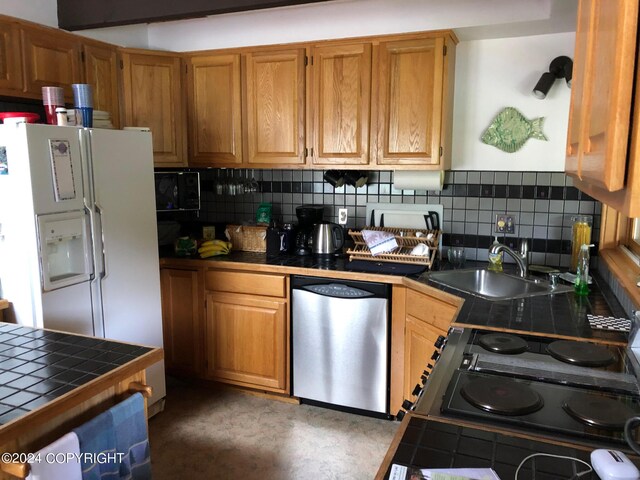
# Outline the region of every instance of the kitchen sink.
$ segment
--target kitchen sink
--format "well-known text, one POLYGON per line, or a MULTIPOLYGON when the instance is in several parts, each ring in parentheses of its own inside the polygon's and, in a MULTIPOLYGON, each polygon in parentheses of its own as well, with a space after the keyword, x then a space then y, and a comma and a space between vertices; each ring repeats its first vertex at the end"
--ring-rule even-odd
POLYGON ((561 293, 572 291, 572 287, 561 285, 552 288, 549 283, 545 281, 519 277, 508 274, 481 269, 465 269, 434 272, 427 274, 428 279, 436 283, 489 300, 498 301, 561 293))

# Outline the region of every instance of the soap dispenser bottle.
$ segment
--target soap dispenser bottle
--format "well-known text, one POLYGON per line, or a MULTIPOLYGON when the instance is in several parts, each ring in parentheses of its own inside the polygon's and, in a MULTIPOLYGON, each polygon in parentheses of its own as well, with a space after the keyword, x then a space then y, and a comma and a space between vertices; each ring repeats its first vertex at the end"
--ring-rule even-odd
MULTIPOLYGON (((490 247, 488 256, 489 262, 488 270, 498 272, 503 272, 503 253, 501 252, 497 253, 493 253, 490 247)), ((494 241, 492 246, 500 245, 499 244, 497 237, 494 237, 494 241)))
POLYGON ((578 257, 576 271, 576 277, 574 287, 575 295, 586 296, 589 292, 588 284, 589 278, 589 267, 590 257, 589 248, 595 246, 592 244, 584 244, 580 247, 580 251, 578 257))

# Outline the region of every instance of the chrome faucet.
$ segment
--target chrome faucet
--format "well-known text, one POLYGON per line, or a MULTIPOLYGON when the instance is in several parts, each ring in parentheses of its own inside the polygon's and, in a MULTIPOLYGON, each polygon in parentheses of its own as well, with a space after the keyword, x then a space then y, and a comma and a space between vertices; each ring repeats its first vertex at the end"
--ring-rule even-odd
POLYGON ((516 262, 520 270, 520 276, 524 278, 528 276, 528 261, 529 245, 527 240, 524 239, 520 241, 519 252, 516 252, 508 246, 501 244, 494 244, 489 247, 489 253, 494 254, 498 254, 504 251, 506 253, 510 255, 516 262))

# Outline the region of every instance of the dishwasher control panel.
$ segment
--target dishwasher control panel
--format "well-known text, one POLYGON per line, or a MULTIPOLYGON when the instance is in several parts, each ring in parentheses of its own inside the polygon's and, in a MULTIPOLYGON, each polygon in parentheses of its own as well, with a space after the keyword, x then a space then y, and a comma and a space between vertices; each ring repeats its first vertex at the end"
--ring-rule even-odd
POLYGON ((374 296, 374 294, 354 287, 338 284, 331 283, 331 284, 308 285, 302 288, 320 295, 341 298, 362 298, 374 296))

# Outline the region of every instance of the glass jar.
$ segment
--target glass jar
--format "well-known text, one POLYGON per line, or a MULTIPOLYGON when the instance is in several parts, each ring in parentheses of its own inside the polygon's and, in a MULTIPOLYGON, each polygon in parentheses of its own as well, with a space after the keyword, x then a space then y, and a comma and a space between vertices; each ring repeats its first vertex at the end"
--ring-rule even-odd
POLYGON ((572 249, 571 266, 571 271, 575 272, 577 267, 579 253, 582 245, 589 245, 591 242, 592 217, 587 215, 578 215, 571 218, 573 223, 572 228, 572 241, 571 245, 572 249))

